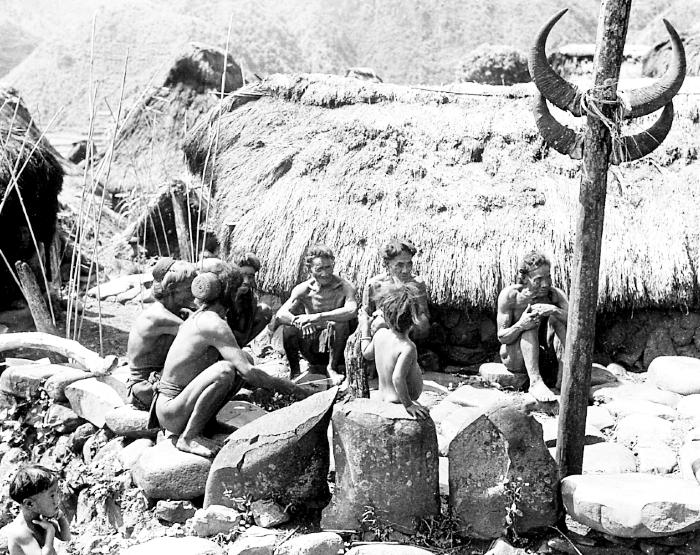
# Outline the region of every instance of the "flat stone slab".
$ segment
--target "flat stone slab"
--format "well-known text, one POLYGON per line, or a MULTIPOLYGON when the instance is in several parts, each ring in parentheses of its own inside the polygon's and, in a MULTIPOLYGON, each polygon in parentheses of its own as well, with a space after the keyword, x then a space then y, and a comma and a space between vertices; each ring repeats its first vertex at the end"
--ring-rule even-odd
POLYGON ((579 475, 566 477, 561 484, 563 501, 567 513, 577 521, 598 531, 620 537, 637 538, 666 536, 700 528, 700 486, 697 482, 665 476, 636 473, 610 475, 579 475))
POLYGON ((147 411, 138 410, 130 404, 126 404, 115 408, 105 414, 105 422, 108 428, 113 431, 116 435, 129 438, 155 438, 159 428, 148 428, 149 414, 147 411))
POLYGON ((661 390, 654 385, 645 383, 641 384, 634 384, 617 382, 613 384, 606 384, 597 387, 591 388, 591 396, 593 401, 603 402, 603 403, 621 399, 637 401, 650 401, 656 403, 662 404, 675 409, 681 398, 680 394, 661 390))
POLYGON ((679 402, 676 408, 677 412, 679 418, 691 418, 700 421, 700 394, 692 394, 683 397, 679 402))
POLYGON ((90 422, 99 428, 102 428, 106 422, 105 416, 113 409, 124 404, 122 397, 112 388, 108 385, 99 381, 95 378, 88 378, 88 379, 77 381, 66 387, 65 392, 72 409, 81 417, 90 422))
POLYGON ((285 506, 290 503, 327 504, 329 493, 326 479, 329 465, 329 448, 327 432, 331 411, 338 390, 335 386, 330 390, 313 395, 292 405, 267 414, 244 426, 229 436, 227 442, 214 459, 206 486, 204 506, 217 505, 233 506, 232 497, 251 495, 253 500, 270 498, 285 506))
POLYGON ((390 523, 394 529, 403 533, 414 533, 417 520, 439 514, 439 484, 437 439, 432 419, 418 420, 410 416, 402 405, 366 399, 356 399, 336 406, 333 413, 333 445, 336 467, 336 486, 330 505, 322 511, 321 528, 335 530, 358 530, 367 505, 373 506, 379 519, 390 523))
POLYGON ((346 552, 346 555, 428 555, 434 553, 414 546, 402 545, 378 544, 376 545, 367 545, 357 546, 352 548, 346 552))
POLYGON ((663 445, 637 447, 638 471, 642 473, 661 474, 670 474, 676 466, 677 462, 675 453, 669 446, 663 445))
POLYGON ((648 367, 647 376, 647 382, 656 385, 659 389, 683 395, 700 394, 700 359, 683 356, 661 356, 654 359, 648 367))
POLYGON ((496 404, 509 401, 509 395, 495 388, 478 388, 471 385, 462 385, 445 398, 447 401, 458 405, 469 407, 478 407, 483 409, 487 409, 496 404))
POLYGON ((343 540, 338 534, 331 532, 320 532, 295 536, 280 545, 275 551, 275 555, 314 555, 337 554, 344 546, 343 540))
POLYGON ((65 388, 69 385, 77 381, 91 377, 92 375, 78 368, 66 367, 64 371, 58 372, 47 379, 44 385, 45 390, 50 397, 56 401, 61 402, 67 402, 67 398, 65 394, 65 388))
POLYGON ((212 464, 211 460, 193 454, 182 452, 175 447, 173 437, 157 443, 155 446, 145 449, 132 469, 132 476, 136 485, 143 490, 147 498, 154 499, 165 499, 188 500, 198 497, 204 494, 208 475, 212 464))
POLYGON ((159 554, 178 555, 224 555, 226 551, 213 541, 202 538, 190 536, 180 537, 171 537, 163 536, 146 542, 121 551, 121 555, 155 555, 159 554))
POLYGON ((501 363, 483 363, 479 369, 479 375, 487 382, 497 384, 505 388, 522 389, 529 378, 526 373, 514 373, 510 371, 501 363))
POLYGON ((619 419, 632 415, 642 415, 659 417, 668 420, 675 420, 677 416, 677 411, 667 405, 645 400, 617 399, 603 405, 613 416, 619 419))
POLYGON ((586 423, 600 430, 604 430, 613 426, 615 423, 613 416, 605 405, 594 405, 587 407, 587 412, 586 423))
POLYGON ((218 420, 240 428, 252 422, 262 416, 269 414, 264 409, 252 403, 245 401, 239 401, 236 400, 227 402, 216 415, 218 420))
MULTIPOLYGON (((610 442, 603 442, 584 446, 583 474, 613 474, 635 472, 637 471, 637 461, 633 452, 623 445, 610 442)), ((555 449, 551 449, 550 453, 555 457, 555 449)))
POLYGON ((147 449, 154 446, 153 440, 148 438, 141 438, 133 441, 124 447, 117 455, 118 461, 122 468, 129 470, 133 468, 140 457, 147 449))
MULTIPOLYGON (((558 430, 559 424, 559 420, 556 416, 555 418, 548 418, 540 423, 542 427, 543 439, 547 447, 555 447, 557 443, 558 430)), ((584 445, 588 445, 605 441, 605 437, 600 431, 600 430, 586 422, 585 432, 584 445)))
POLYGON ((431 409, 430 414, 435 424, 438 441, 438 450, 441 456, 447 456, 450 444, 453 439, 462 429, 484 413, 485 409, 478 407, 467 407, 455 404, 445 399, 431 409))
POLYGON ((117 393, 124 403, 128 403, 128 381, 130 378, 130 371, 128 366, 123 365, 114 369, 111 373, 96 377, 96 380, 109 386, 117 393))
POLYGON ((629 447, 652 447, 661 444, 670 445, 674 439, 674 435, 673 424, 669 421, 656 416, 633 414, 625 417, 619 420, 615 430, 616 438, 618 442, 629 447))
POLYGON ((56 374, 64 372, 68 367, 62 365, 52 364, 33 364, 29 363, 16 366, 9 366, 4 370, 0 376, 0 390, 20 398, 28 399, 36 394, 44 381, 56 374))
POLYGON ((263 528, 258 526, 251 526, 236 539, 236 541, 228 546, 227 555, 273 555, 276 545, 280 541, 283 534, 280 532, 263 528))

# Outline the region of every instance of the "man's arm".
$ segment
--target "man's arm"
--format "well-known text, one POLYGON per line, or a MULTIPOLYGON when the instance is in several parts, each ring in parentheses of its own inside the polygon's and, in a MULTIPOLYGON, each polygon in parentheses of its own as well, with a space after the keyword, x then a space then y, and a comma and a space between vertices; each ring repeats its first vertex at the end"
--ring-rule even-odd
POLYGON ((300 387, 288 380, 273 377, 256 367, 252 365, 244 353, 239 347, 234 335, 230 328, 224 320, 218 319, 219 321, 214 323, 210 335, 213 339, 212 344, 226 361, 232 363, 242 378, 253 387, 282 392, 303 399, 311 394, 305 389, 300 387))
POLYGON ((417 356, 415 347, 403 349, 399 355, 392 376, 392 382, 400 400, 409 414, 415 418, 422 419, 429 417, 429 412, 427 408, 413 401, 410 397, 408 389, 407 380, 409 373, 417 363, 417 356))
POLYGON ((306 314, 296 317, 295 321, 302 325, 309 323, 324 323, 329 321, 338 322, 346 322, 356 318, 358 309, 357 302, 355 298, 356 292, 355 288, 350 283, 346 281, 343 286, 344 302, 343 306, 329 311, 312 314, 306 314))
POLYGON ((510 288, 505 288, 499 295, 497 313, 497 338, 501 344, 510 344, 516 341, 524 331, 531 329, 538 325, 539 319, 539 315, 534 312, 530 306, 524 311, 520 319, 512 325, 512 306, 514 303, 517 292, 510 288))
POLYGON ((552 287, 553 296, 552 303, 539 303, 532 305, 532 309, 542 317, 552 317, 566 324, 568 319, 568 301, 566 295, 560 289, 552 287))
POLYGON ((279 309, 275 317, 279 324, 294 325, 294 320, 296 316, 294 312, 298 311, 302 306, 301 297, 307 293, 308 284, 305 282, 294 287, 289 298, 279 309))

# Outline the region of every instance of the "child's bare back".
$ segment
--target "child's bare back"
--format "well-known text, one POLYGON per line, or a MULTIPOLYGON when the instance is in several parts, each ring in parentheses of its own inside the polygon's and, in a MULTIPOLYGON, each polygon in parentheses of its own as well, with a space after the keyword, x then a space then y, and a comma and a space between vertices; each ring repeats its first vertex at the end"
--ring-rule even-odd
POLYGON ((397 403, 401 402, 395 382, 400 381, 405 382, 408 395, 411 401, 416 401, 422 392, 423 384, 421 371, 417 363, 417 356, 415 344, 409 339, 400 337, 397 333, 383 327, 376 332, 373 339, 375 359, 379 380, 379 389, 382 400, 388 402, 397 403))

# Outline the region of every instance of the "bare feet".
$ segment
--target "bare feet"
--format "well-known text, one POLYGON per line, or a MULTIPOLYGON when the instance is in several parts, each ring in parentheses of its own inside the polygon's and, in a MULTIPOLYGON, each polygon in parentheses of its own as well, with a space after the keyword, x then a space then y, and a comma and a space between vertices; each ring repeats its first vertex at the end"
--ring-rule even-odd
POLYGON ((548 403, 557 401, 557 397, 545 384, 542 380, 538 380, 537 382, 531 383, 528 392, 538 401, 542 403, 548 403))
POLYGON ((345 375, 337 372, 329 367, 327 370, 327 372, 331 382, 331 386, 340 385, 345 379, 345 375))
POLYGON ((177 441, 176 446, 179 450, 207 458, 213 458, 220 449, 222 447, 217 443, 200 435, 194 438, 186 438, 182 435, 177 441))

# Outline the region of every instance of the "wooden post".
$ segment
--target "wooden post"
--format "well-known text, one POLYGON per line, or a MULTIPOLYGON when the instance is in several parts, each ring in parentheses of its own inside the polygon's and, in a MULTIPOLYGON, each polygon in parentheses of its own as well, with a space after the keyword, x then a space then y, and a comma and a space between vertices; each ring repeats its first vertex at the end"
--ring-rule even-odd
MULTIPOLYGON (((611 136, 609 130, 597 116, 588 114, 584 144, 583 170, 580 189, 578 218, 576 232, 563 380, 562 384, 557 449, 557 457, 560 479, 582 471, 584 438, 595 330, 599 277, 599 272, 609 160, 611 151, 611 136)), ((606 117, 612 120, 614 105, 601 102, 615 100, 618 79, 632 0, 602 0, 599 21, 594 66, 595 89, 591 91, 591 101, 596 103, 606 117)))
POLYGON ((16 261, 15 266, 19 280, 22 286, 22 291, 26 299, 37 330, 37 331, 55 335, 59 335, 52 320, 33 272, 27 263, 22 261, 16 261))
POLYGON ((170 189, 175 223, 180 255, 180 259, 185 260, 192 261, 192 253, 190 233, 188 223, 187 213, 185 210, 190 208, 185 206, 184 195, 179 185, 173 184, 170 189))
POLYGON ((349 337, 346 344, 345 353, 346 372, 348 383, 349 396, 352 398, 370 398, 368 377, 367 364, 361 352, 360 332, 356 332, 349 337))

